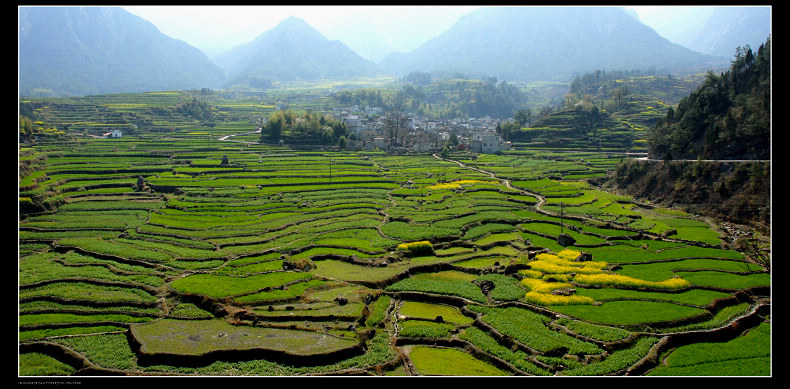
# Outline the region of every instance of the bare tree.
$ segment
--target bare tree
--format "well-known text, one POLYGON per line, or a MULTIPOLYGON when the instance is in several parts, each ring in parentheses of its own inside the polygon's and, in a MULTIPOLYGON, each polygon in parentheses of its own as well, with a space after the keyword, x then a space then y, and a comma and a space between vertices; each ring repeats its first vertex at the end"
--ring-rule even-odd
POLYGON ((405 118, 404 109, 404 96, 402 92, 398 91, 395 96, 392 107, 384 116, 384 126, 388 139, 388 148, 398 146, 398 136, 403 124, 403 119, 405 118))
POLYGON ((740 237, 734 243, 735 249, 745 254, 746 257, 756 264, 762 267, 766 271, 770 272, 771 266, 771 256, 770 252, 762 247, 757 240, 744 237, 740 237))

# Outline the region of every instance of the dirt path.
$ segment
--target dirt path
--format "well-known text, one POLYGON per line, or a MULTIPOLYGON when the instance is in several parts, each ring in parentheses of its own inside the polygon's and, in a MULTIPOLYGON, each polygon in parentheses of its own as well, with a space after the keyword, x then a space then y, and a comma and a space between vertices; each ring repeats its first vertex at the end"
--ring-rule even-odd
POLYGON ((473 170, 485 174, 487 174, 492 178, 499 181, 509 189, 521 192, 523 194, 535 197, 539 201, 536 205, 536 210, 547 214, 551 213, 540 208, 546 201, 544 196, 537 193, 514 187, 511 185, 510 180, 498 177, 495 173, 481 169, 477 167, 469 166, 459 161, 443 158, 435 154, 432 154, 434 158, 444 161, 456 163, 463 168, 473 170))

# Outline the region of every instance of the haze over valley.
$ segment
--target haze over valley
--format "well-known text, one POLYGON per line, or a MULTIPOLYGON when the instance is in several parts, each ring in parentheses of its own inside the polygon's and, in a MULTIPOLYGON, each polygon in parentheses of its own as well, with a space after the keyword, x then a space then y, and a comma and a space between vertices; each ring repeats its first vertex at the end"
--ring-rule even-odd
POLYGON ((772 7, 452 6, 229 6, 19 7, 18 27, 18 374, 20 383, 55 383, 62 377, 149 378, 296 377, 544 376, 551 379, 574 376, 772 376, 772 319, 772 7))
POLYGON ((517 83, 541 81, 568 83, 576 76, 595 70, 613 71, 650 70, 679 75, 726 68, 736 47, 757 47, 770 35, 770 7, 706 8, 696 13, 686 12, 673 19, 654 10, 641 16, 656 27, 645 25, 632 7, 291 7, 64 7, 19 7, 20 95, 56 96, 198 88, 271 88, 281 82, 378 76, 402 77, 414 71, 477 78, 491 77, 517 83), (222 23, 226 11, 238 18, 235 28, 222 23), (214 12, 215 18, 201 18, 196 10, 214 12), (670 24, 668 20, 683 20, 683 24, 670 24), (370 11, 380 14, 375 20, 370 11))

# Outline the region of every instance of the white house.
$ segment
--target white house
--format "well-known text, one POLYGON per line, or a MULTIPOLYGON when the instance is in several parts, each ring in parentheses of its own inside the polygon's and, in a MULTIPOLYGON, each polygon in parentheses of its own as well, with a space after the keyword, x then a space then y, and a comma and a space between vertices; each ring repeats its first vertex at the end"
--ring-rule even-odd
POLYGON ((384 149, 386 146, 386 140, 382 137, 376 137, 373 139, 373 143, 375 146, 376 147, 380 149, 384 149))
POLYGON ((361 118, 357 115, 348 115, 341 120, 348 126, 349 131, 353 131, 358 137, 365 128, 364 124, 362 123, 361 118))
POLYGON ((106 139, 109 138, 121 138, 122 136, 122 132, 119 130, 113 130, 112 132, 104 133, 101 137, 106 139))
POLYGON ((507 146, 500 136, 495 133, 489 132, 483 133, 475 133, 472 138, 471 145, 472 152, 485 153, 494 153, 506 149, 507 146))
POLYGON ((344 122, 350 127, 356 127, 361 126, 361 123, 360 119, 358 115, 348 115, 347 117, 343 118, 343 122, 344 122))

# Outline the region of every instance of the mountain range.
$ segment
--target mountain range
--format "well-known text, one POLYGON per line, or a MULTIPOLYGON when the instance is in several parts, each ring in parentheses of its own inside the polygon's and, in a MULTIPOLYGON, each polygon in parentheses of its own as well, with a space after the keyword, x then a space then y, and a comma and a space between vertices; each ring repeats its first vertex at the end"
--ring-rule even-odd
POLYGON ((677 8, 671 7, 659 8, 645 17, 644 23, 650 25, 661 35, 674 42, 698 52, 705 54, 729 57, 733 56, 736 47, 743 47, 748 44, 754 50, 764 43, 771 32, 771 8, 766 6, 737 6, 715 7, 691 6, 677 8))
POLYGON ((83 95, 107 93, 194 89, 203 87, 214 88, 222 85, 224 74, 202 51, 184 42, 164 35, 152 24, 120 8, 108 7, 20 7, 19 12, 19 94, 24 95, 83 95))
POLYGON ((689 48, 705 54, 730 57, 734 54, 736 48, 748 45, 755 51, 765 41, 771 31, 771 25, 764 22, 770 19, 770 8, 764 7, 719 7, 714 10, 701 29, 695 34, 688 34, 680 43, 689 48))
POLYGON ((712 56, 704 55, 670 42, 640 22, 621 7, 485 7, 470 13, 463 17, 445 33, 431 40, 412 52, 392 55, 384 59, 381 64, 388 73, 403 75, 416 70, 431 72, 438 71, 458 72, 474 76, 493 76, 515 81, 565 81, 580 73, 596 70, 630 70, 634 69, 703 70, 724 66, 729 62, 712 56))
POLYGON ((595 70, 655 69, 676 72, 724 69, 729 65, 729 56, 705 54, 668 41, 620 7, 483 7, 464 16, 446 31, 411 52, 391 54, 378 63, 365 59, 339 41, 328 39, 302 19, 291 16, 248 43, 242 44, 211 60, 199 50, 182 41, 165 36, 153 25, 121 8, 103 7, 19 7, 19 94, 24 95, 79 95, 176 89, 221 88, 240 86, 267 88, 280 81, 332 79, 382 74, 401 76, 413 71, 459 73, 472 77, 493 77, 514 82, 545 81, 569 82, 575 75, 595 70))
POLYGON ((236 47, 217 57, 215 61, 226 73, 225 84, 229 86, 243 84, 254 86, 258 85, 262 86, 275 81, 310 80, 374 75, 378 72, 376 64, 363 58, 339 41, 330 41, 302 19, 291 16, 250 42, 236 47))

